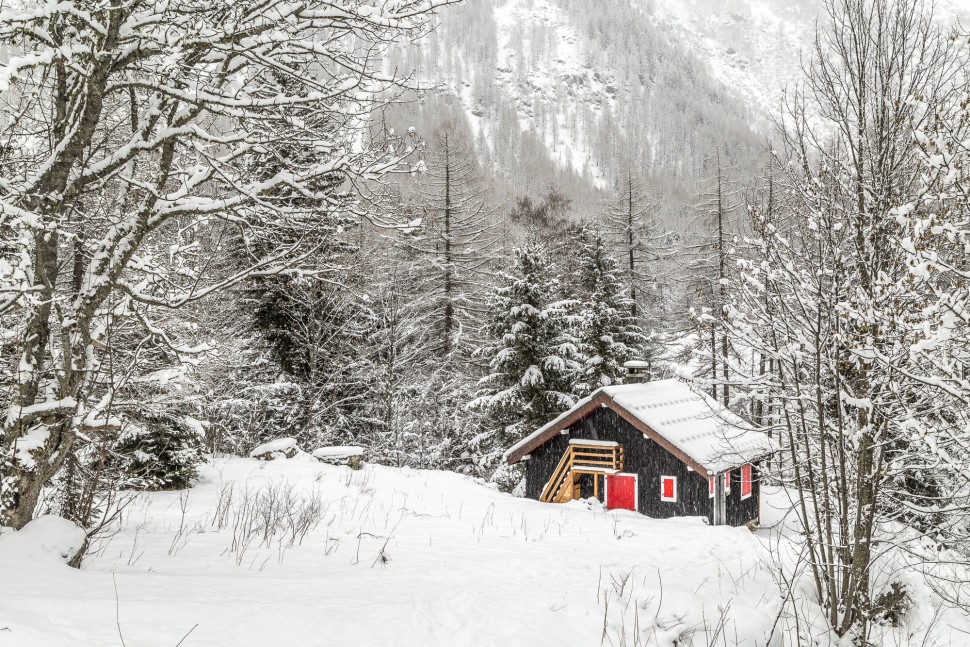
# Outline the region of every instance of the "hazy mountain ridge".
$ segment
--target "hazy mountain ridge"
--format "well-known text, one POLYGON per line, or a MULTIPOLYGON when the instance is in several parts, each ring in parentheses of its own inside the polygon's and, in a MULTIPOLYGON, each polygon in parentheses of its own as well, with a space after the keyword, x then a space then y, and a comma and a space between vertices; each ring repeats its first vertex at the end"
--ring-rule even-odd
MULTIPOLYGON (((522 192, 553 183, 570 185, 573 192, 608 188, 629 168, 651 179, 657 188, 683 194, 691 192, 698 179, 708 176, 716 152, 727 165, 750 166, 760 153, 761 136, 752 129, 752 114, 706 71, 706 66, 670 36, 652 15, 638 10, 633 0, 604 4, 588 0, 507 0, 497 3, 468 3, 445 15, 440 28, 426 43, 411 46, 402 55, 402 65, 412 64, 422 78, 444 78, 459 117, 466 122, 484 166, 522 192)), ((422 111, 433 118, 427 106, 422 111)))
POLYGON ((707 0, 653 0, 649 4, 658 23, 670 29, 675 38, 689 46, 693 54, 705 62, 714 77, 732 94, 750 107, 756 123, 764 125, 764 117, 777 111, 785 86, 799 79, 801 53, 810 45, 814 32, 818 6, 817 0, 795 0, 781 3, 769 0, 732 0, 728 2, 707 0))
MULTIPOLYGON (((820 0, 668 0, 640 0, 640 10, 651 15, 661 27, 669 30, 673 38, 688 47, 693 55, 704 61, 713 76, 726 87, 729 92, 751 108, 756 125, 764 127, 766 117, 778 113, 786 86, 796 83, 802 76, 801 62, 811 50, 817 25, 824 25, 827 19, 820 0)), ((970 0, 936 0, 935 15, 939 24, 948 27, 961 23, 965 27, 970 25, 970 0)))

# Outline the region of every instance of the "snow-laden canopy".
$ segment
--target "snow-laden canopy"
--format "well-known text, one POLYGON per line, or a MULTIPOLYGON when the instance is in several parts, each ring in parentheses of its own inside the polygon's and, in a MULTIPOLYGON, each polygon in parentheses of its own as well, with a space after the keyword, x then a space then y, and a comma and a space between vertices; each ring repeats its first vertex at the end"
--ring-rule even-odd
POLYGON ((525 455, 551 438, 557 433, 583 419, 599 406, 607 406, 625 418, 651 439, 682 455, 711 475, 754 461, 776 450, 777 446, 766 434, 755 429, 707 395, 696 391, 688 384, 674 379, 603 387, 576 403, 573 407, 507 450, 504 456, 509 463, 516 463, 525 455))

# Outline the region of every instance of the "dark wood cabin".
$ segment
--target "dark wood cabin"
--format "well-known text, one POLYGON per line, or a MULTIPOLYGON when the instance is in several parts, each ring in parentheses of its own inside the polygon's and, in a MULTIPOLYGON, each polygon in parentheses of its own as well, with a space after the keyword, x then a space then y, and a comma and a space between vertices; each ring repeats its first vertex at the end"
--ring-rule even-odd
POLYGON ((505 452, 508 463, 526 462, 526 494, 529 498, 555 503, 593 496, 612 509, 630 509, 655 518, 682 516, 704 516, 710 524, 738 526, 758 521, 760 514, 759 464, 774 451, 774 444, 765 434, 747 427, 741 419, 720 407, 711 397, 693 391, 690 386, 674 379, 601 388, 505 452))

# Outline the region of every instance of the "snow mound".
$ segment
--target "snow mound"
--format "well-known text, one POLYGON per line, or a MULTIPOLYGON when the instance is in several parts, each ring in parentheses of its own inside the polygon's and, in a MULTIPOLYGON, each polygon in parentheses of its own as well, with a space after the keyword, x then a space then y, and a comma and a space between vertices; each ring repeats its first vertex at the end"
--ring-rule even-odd
POLYGON ((344 458, 354 456, 362 456, 364 452, 362 447, 356 446, 334 446, 316 449, 312 452, 312 456, 316 458, 344 458))
POLYGON ((357 470, 362 462, 364 452, 363 448, 358 446, 332 446, 315 449, 312 453, 313 458, 325 463, 336 465, 349 465, 357 470))
POLYGON ((301 452, 294 438, 287 437, 271 441, 258 446, 249 453, 250 457, 262 460, 271 460, 292 458, 301 452))
POLYGON ((52 515, 45 515, 31 521, 22 530, 0 536, 0 558, 13 558, 18 561, 36 559, 70 562, 83 547, 86 539, 86 532, 71 521, 52 515))

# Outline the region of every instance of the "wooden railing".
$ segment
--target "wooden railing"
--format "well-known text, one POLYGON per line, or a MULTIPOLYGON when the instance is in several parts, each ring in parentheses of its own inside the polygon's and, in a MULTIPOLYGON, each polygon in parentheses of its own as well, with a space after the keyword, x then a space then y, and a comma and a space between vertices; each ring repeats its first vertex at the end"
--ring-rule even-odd
MULTIPOLYGON (((542 492, 539 500, 546 502, 561 503, 580 498, 580 490, 579 476, 585 474, 600 475, 617 473, 623 471, 623 447, 614 442, 573 440, 570 444, 542 492)), ((594 495, 598 496, 598 478, 594 478, 594 495)))

